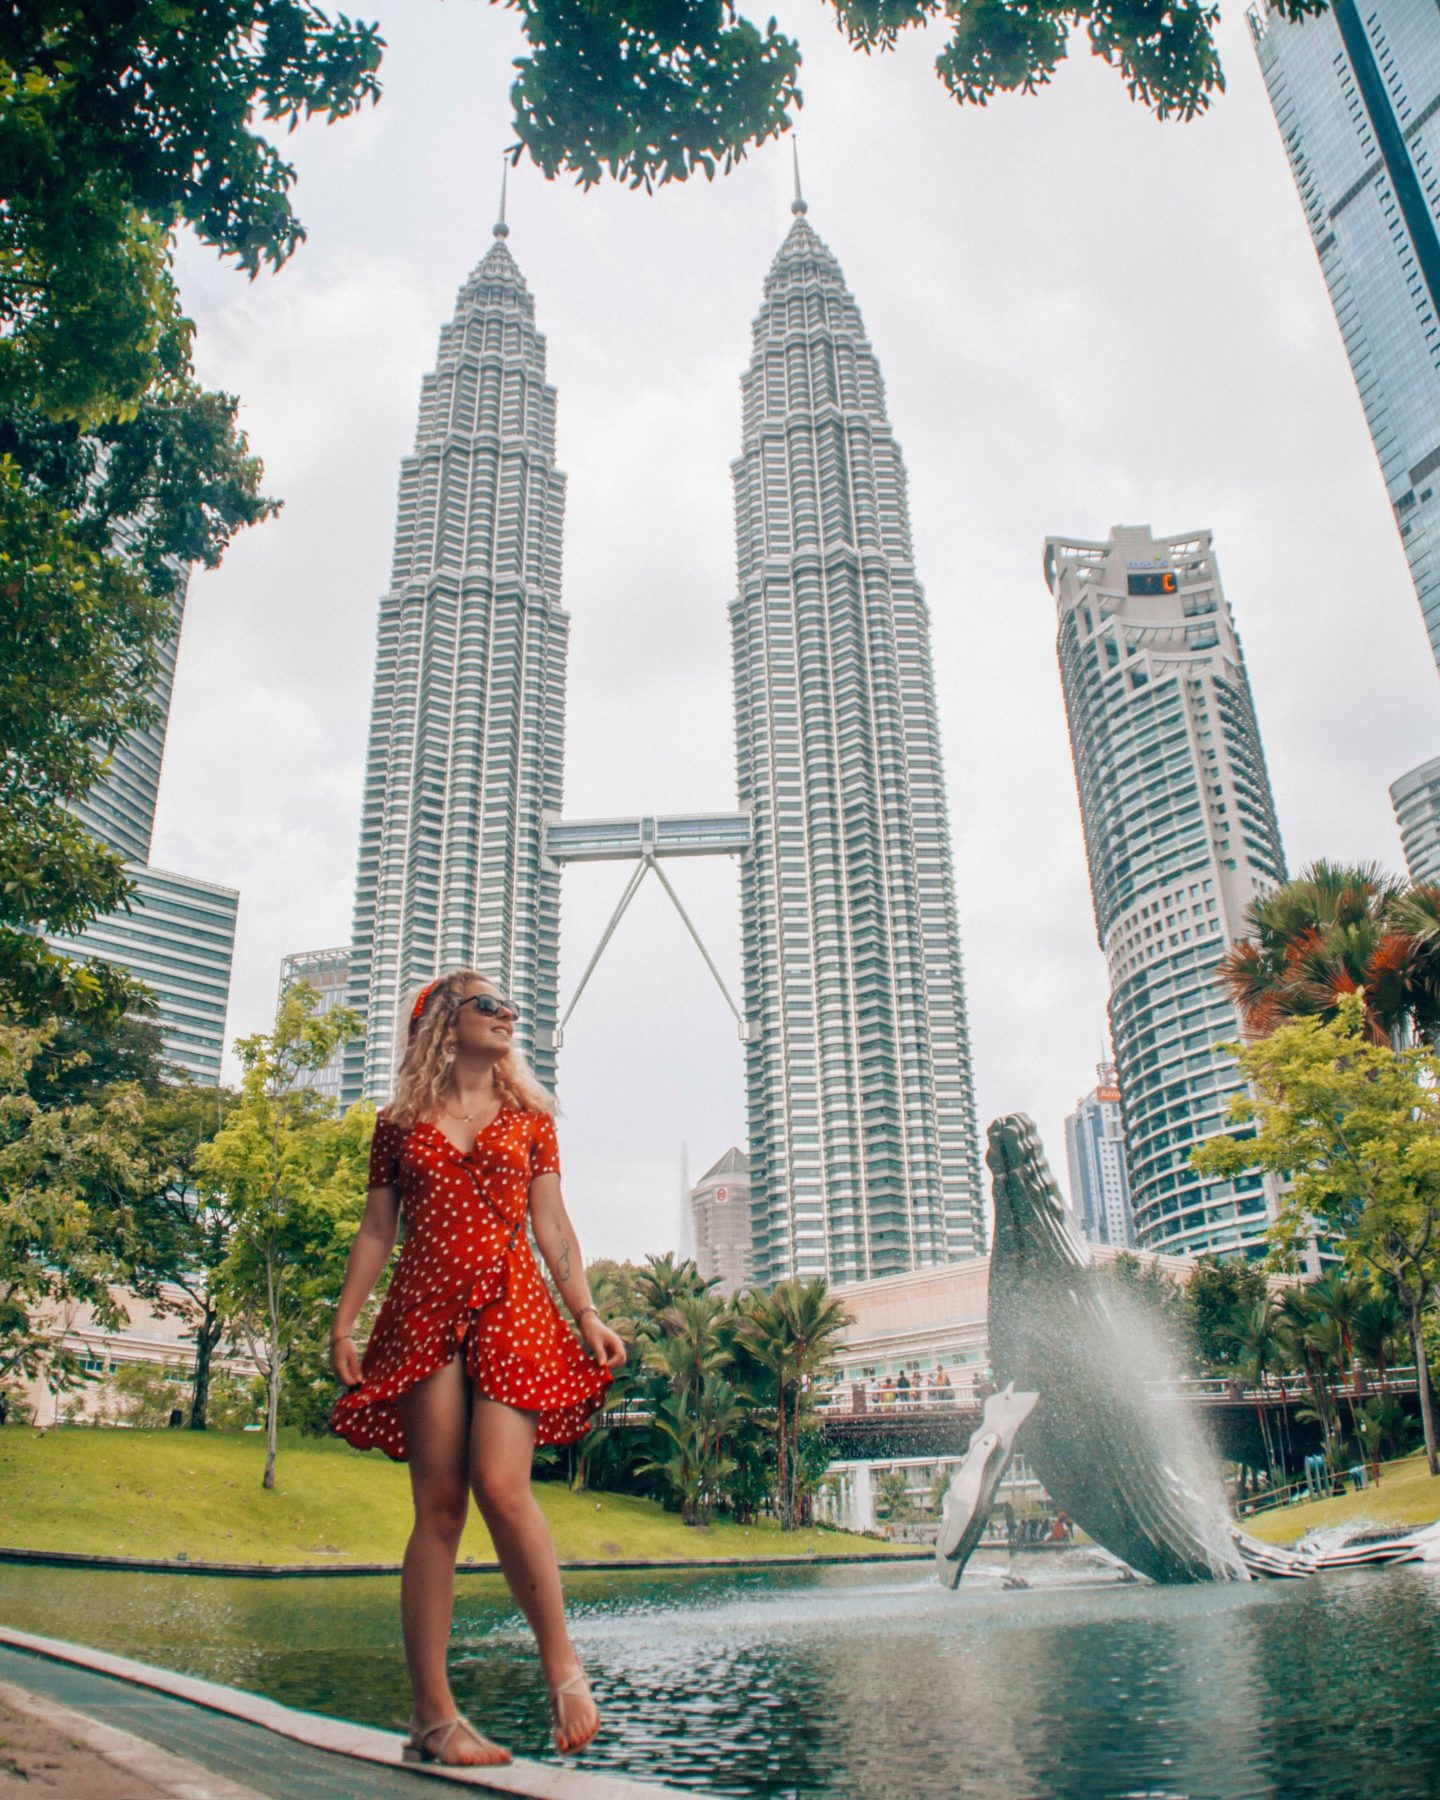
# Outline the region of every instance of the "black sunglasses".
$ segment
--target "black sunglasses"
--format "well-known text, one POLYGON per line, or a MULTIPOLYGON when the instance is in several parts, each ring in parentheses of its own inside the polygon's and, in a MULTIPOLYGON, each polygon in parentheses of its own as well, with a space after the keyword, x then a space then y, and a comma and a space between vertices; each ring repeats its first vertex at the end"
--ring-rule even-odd
POLYGON ((520 1015, 517 1008, 508 999, 490 994, 478 994, 460 1002, 460 1007, 473 1005, 479 1014, 489 1017, 494 1017, 504 1012, 514 1021, 518 1022, 520 1015))

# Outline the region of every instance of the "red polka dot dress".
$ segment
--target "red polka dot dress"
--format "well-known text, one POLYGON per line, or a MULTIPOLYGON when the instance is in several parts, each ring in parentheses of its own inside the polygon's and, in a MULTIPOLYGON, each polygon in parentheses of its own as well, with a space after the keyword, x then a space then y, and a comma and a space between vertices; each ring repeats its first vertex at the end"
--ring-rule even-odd
POLYGON ((408 1450, 398 1399, 460 1352, 478 1393, 538 1416, 537 1444, 566 1444, 584 1435, 612 1377, 588 1353, 560 1314, 537 1266, 527 1233, 530 1182, 540 1174, 559 1173, 558 1147, 550 1115, 506 1106, 464 1154, 430 1121, 404 1131, 382 1115, 375 1124, 368 1185, 397 1187, 405 1224, 405 1241, 385 1300, 362 1360, 362 1382, 337 1400, 331 1428, 357 1448, 379 1447, 395 1460, 407 1460, 408 1450))

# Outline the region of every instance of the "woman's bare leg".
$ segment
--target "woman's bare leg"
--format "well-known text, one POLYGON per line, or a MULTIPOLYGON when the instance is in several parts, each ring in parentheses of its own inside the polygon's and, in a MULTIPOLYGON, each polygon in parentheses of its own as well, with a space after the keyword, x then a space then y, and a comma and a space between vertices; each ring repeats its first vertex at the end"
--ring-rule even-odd
MULTIPOLYGON (((472 1402, 470 1444, 470 1480, 511 1592, 535 1634, 545 1680, 552 1691, 583 1671, 567 1629, 557 1557, 548 1527, 531 1491, 531 1471, 537 1416, 476 1395, 472 1402)), ((556 1746, 563 1750, 578 1750, 596 1735, 600 1718, 586 1687, 563 1695, 556 1709, 556 1746)))
MULTIPOLYGON (((453 1610, 456 1557, 468 1509, 467 1449, 471 1391, 458 1357, 402 1396, 399 1404, 406 1432, 415 1520, 402 1565, 401 1598, 402 1629, 413 1694, 416 1729, 454 1718, 457 1711, 447 1678, 447 1653, 453 1610)), ((459 1728, 447 1735, 437 1732, 428 1744, 445 1763, 472 1765, 509 1762, 509 1752, 459 1728)))

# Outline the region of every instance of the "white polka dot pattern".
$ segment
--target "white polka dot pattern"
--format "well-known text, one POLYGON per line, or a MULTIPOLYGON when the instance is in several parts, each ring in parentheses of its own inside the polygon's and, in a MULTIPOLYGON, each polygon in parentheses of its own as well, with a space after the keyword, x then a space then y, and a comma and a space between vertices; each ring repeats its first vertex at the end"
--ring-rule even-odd
POLYGON ((387 1295, 362 1360, 362 1382, 336 1401, 331 1428, 357 1448, 379 1447, 397 1461, 408 1457, 398 1398, 460 1352, 478 1393, 538 1416, 537 1444, 567 1444, 583 1436, 612 1376, 591 1358, 556 1307, 533 1256, 526 1229, 530 1183, 538 1174, 559 1173, 558 1148, 550 1115, 506 1107, 477 1137, 472 1151, 463 1154, 429 1121, 403 1132, 382 1115, 377 1119, 371 1151, 369 1184, 397 1186, 407 1233, 387 1295))

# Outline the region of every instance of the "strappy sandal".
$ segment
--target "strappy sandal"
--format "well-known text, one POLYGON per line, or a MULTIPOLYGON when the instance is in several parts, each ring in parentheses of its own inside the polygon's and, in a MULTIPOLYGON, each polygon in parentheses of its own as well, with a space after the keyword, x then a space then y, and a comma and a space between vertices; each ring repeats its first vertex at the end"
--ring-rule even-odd
POLYGON ((485 1737, 462 1715, 457 1713, 454 1717, 436 1723, 422 1730, 415 1719, 411 1721, 410 1736, 402 1746, 402 1761, 409 1763, 433 1763, 448 1767, 500 1766, 512 1762, 511 1753, 485 1737), (467 1764, 448 1762, 444 1753, 456 1729, 465 1731, 479 1748, 499 1753, 487 1763, 467 1764), (444 1734, 433 1748, 430 1741, 438 1734, 444 1734))
POLYGON ((562 1754, 574 1754, 587 1747, 594 1739, 600 1728, 598 1713, 592 1731, 578 1743, 563 1742, 563 1707, 566 1700, 582 1690, 587 1698, 594 1704, 587 1677, 582 1666, 570 1678, 554 1687, 547 1688, 554 1722, 553 1740, 557 1751, 562 1754))

